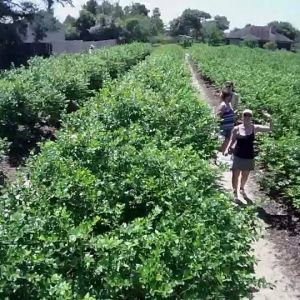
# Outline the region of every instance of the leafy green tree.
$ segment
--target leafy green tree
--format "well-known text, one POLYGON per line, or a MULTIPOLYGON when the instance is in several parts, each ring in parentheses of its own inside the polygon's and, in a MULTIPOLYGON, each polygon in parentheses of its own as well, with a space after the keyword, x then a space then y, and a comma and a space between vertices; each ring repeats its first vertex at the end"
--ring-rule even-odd
POLYGON ((63 23, 63 24, 65 28, 65 39, 68 40, 75 40, 79 39, 80 35, 80 34, 77 28, 76 27, 76 19, 73 17, 69 15, 68 15, 63 23))
POLYGON ((161 18, 161 14, 159 8, 154 8, 153 12, 152 13, 151 19, 152 29, 152 33, 153 35, 157 35, 164 32, 164 24, 161 18))
POLYGON ((179 18, 174 19, 170 24, 170 29, 171 35, 175 36, 178 35, 189 35, 197 39, 199 39, 203 38, 203 27, 202 23, 206 20, 211 18, 211 15, 205 12, 195 9, 186 9, 179 18))
POLYGON ((263 45, 263 48, 269 50, 273 50, 277 49, 277 46, 275 42, 271 41, 269 42, 268 42, 263 45))
POLYGON ((204 28, 204 32, 205 40, 209 45, 216 46, 222 44, 224 41, 224 32, 221 30, 216 21, 209 21, 205 23, 204 28))
POLYGON ((118 18, 123 18, 124 16, 124 12, 122 6, 120 6, 118 2, 117 2, 114 7, 113 12, 112 14, 113 18, 117 19, 118 18))
POLYGON ((76 22, 76 19, 73 17, 69 15, 65 18, 65 19, 63 23, 63 25, 67 26, 68 25, 75 26, 76 22))
POLYGON ((164 27, 159 8, 154 9, 151 16, 148 16, 149 11, 144 4, 138 3, 134 3, 131 5, 124 8, 117 3, 111 3, 110 1, 104 0, 98 4, 97 0, 89 0, 83 7, 77 20, 70 18, 66 19, 64 23, 66 30, 66 38, 69 39, 77 38, 85 40, 96 40, 116 38, 121 38, 127 41, 148 41, 150 35, 158 35, 164 33, 164 27))
POLYGON ((188 29, 190 35, 198 39, 201 35, 202 23, 203 20, 211 18, 211 16, 207 13, 197 10, 187 9, 183 12, 182 17, 185 25, 188 29))
POLYGON ((214 19, 216 22, 217 27, 222 31, 229 29, 229 25, 230 23, 226 17, 224 16, 220 16, 218 15, 214 17, 214 19))
POLYGON ((92 40, 100 40, 115 39, 119 37, 120 35, 121 28, 117 26, 116 25, 113 21, 112 23, 104 25, 99 24, 94 26, 89 29, 90 36, 92 40))
POLYGON ((268 26, 272 26, 277 32, 284 35, 290 39, 294 41, 297 35, 297 29, 290 24, 289 22, 285 22, 273 21, 268 24, 268 26))
POLYGON ((35 13, 37 9, 35 5, 30 2, 26 2, 16 3, 11 0, 0 0, 0 42, 4 44, 12 43, 17 42, 21 42, 20 33, 25 35, 27 27, 27 23, 34 18, 35 13))
POLYGON ((91 27, 96 25, 96 22, 95 17, 92 13, 84 9, 80 11, 80 15, 78 19, 76 21, 76 27, 79 33, 80 38, 84 40, 89 40, 89 30, 91 27))
POLYGON ((152 13, 152 17, 155 18, 160 18, 161 17, 161 13, 159 8, 157 7, 153 9, 152 13))
POLYGON ((97 14, 102 14, 110 16, 112 16, 114 11, 115 7, 112 3, 109 2, 111 1, 103 0, 101 4, 99 4, 97 10, 97 14))
POLYGON ((180 17, 173 19, 170 23, 170 35, 173 36, 184 35, 188 33, 188 30, 184 25, 183 21, 181 17, 180 17))
POLYGON ((242 41, 240 45, 246 47, 253 48, 257 48, 259 46, 257 41, 249 39, 246 39, 242 41))
POLYGON ((45 3, 47 7, 47 10, 50 11, 52 10, 55 3, 55 2, 61 4, 62 6, 69 5, 73 6, 73 4, 72 0, 43 0, 45 3))
POLYGON ((75 26, 69 25, 67 25, 65 29, 65 39, 68 40, 76 40, 80 39, 80 33, 75 26))
POLYGON ((96 40, 114 39, 119 37, 121 29, 120 27, 116 25, 114 20, 113 17, 102 14, 98 14, 96 17, 96 25, 90 28, 89 31, 91 39, 96 40))
POLYGON ((88 0, 84 6, 83 5, 83 9, 84 9, 94 15, 96 15, 97 14, 98 4, 96 0, 88 0))
POLYGON ((124 8, 125 16, 137 16, 139 15, 144 16, 148 16, 149 11, 144 4, 138 3, 134 3, 130 6, 127 6, 124 8))
POLYGON ((123 30, 123 38, 128 42, 137 41, 146 42, 152 34, 151 29, 151 22, 149 18, 141 16, 134 16, 125 20, 125 26, 123 30))
POLYGON ((35 42, 37 42, 41 40, 45 37, 47 36, 47 32, 50 31, 56 31, 60 29, 61 28, 61 24, 60 23, 54 16, 53 10, 49 12, 49 11, 40 10, 34 17, 34 18, 31 24, 32 26, 34 37, 35 42))

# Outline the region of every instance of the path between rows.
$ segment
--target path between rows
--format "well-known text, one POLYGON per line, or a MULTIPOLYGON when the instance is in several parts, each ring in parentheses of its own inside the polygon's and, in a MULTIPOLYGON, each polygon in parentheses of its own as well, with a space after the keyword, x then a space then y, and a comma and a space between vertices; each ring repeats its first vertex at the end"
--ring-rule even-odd
MULTIPOLYGON (((286 262, 286 257, 284 253, 280 253, 273 241, 272 235, 277 233, 269 229, 268 224, 260 217, 257 219, 262 226, 262 237, 252 245, 257 262, 255 269, 256 276, 260 278, 264 277, 268 283, 272 284, 272 288, 265 288, 260 290, 253 295, 253 299, 258 300, 287 300, 300 299, 300 275, 293 268, 289 270, 290 262, 286 262)), ((199 93, 201 99, 206 101, 212 108, 213 113, 219 102, 218 94, 216 92, 213 87, 208 86, 197 72, 188 55, 187 54, 186 60, 192 75, 192 83, 199 93)), ((260 191, 257 183, 252 175, 249 179, 246 189, 247 196, 253 201, 257 203, 261 203, 262 199, 266 199, 266 196, 260 191)), ((229 170, 222 173, 222 185, 226 190, 231 191, 231 174, 229 170)), ((246 205, 248 203, 240 195, 239 199, 246 205)))

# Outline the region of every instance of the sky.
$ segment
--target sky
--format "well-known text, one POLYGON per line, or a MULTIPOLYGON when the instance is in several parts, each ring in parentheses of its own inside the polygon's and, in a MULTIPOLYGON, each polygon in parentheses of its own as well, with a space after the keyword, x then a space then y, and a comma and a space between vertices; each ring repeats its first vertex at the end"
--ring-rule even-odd
MULTIPOLYGON (((230 22, 230 29, 243 27, 247 24, 260 25, 265 25, 274 20, 283 21, 287 21, 300 30, 300 0, 183 0, 149 0, 145 1, 119 0, 120 5, 124 6, 132 4, 132 2, 137 2, 145 4, 147 8, 151 10, 156 7, 160 8, 163 20, 166 24, 173 19, 179 16, 185 8, 198 9, 209 13, 213 16, 218 15, 225 15, 230 22)), ((77 18, 80 9, 87 0, 73 0, 74 8, 69 6, 63 7, 60 5, 55 4, 55 15, 60 21, 64 21, 65 17, 69 14, 77 18)))

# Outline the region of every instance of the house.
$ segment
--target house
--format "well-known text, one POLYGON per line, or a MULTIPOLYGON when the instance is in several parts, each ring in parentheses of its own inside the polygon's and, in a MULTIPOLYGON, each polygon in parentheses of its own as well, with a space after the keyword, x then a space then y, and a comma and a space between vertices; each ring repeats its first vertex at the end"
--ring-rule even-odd
POLYGON ((118 41, 115 39, 99 41, 93 41, 71 40, 65 40, 65 30, 62 25, 57 31, 50 31, 46 32, 46 36, 42 40, 37 43, 34 43, 34 32, 31 25, 29 23, 28 25, 26 34, 22 36, 23 44, 33 44, 41 46, 42 45, 50 45, 50 53, 54 54, 69 53, 74 53, 87 52, 92 43, 96 48, 99 48, 116 45, 118 41))
POLYGON ((263 47, 264 44, 268 42, 274 42, 277 46, 278 49, 282 49, 291 50, 293 45, 293 41, 285 36, 275 31, 275 29, 270 26, 254 26, 250 25, 240 29, 236 29, 232 31, 227 35, 226 39, 228 44, 232 44, 237 45, 244 41, 253 41, 258 43, 259 47, 263 47))

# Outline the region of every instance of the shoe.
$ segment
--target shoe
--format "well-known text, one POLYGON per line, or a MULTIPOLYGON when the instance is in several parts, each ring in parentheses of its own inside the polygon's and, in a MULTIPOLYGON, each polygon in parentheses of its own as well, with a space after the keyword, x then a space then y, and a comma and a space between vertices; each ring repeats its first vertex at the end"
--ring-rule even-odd
POLYGON ((234 200, 238 200, 238 194, 237 190, 234 190, 233 193, 234 200))

